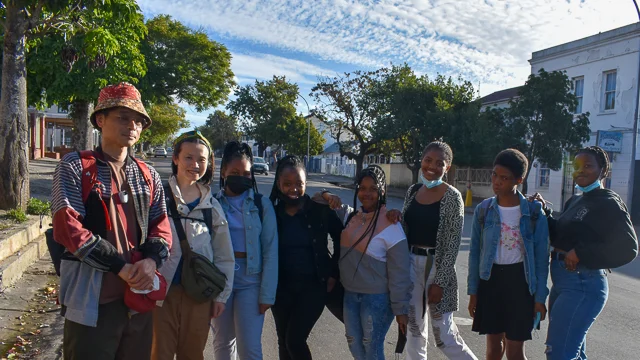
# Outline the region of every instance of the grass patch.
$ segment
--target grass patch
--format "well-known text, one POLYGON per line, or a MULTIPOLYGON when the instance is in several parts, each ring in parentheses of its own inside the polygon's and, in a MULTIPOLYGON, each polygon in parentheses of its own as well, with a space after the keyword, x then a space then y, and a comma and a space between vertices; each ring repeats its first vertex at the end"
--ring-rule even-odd
POLYGON ((10 224, 4 224, 0 223, 0 231, 5 230, 12 227, 11 226, 10 224))
POLYGON ((8 211, 7 212, 5 216, 6 219, 12 220, 17 223, 21 223, 25 222, 29 219, 28 218, 24 211, 20 209, 12 209, 8 211))
POLYGON ((51 203, 48 201, 43 201, 35 198, 31 198, 28 202, 27 209, 27 214, 36 215, 46 215, 50 214, 51 210, 51 203))

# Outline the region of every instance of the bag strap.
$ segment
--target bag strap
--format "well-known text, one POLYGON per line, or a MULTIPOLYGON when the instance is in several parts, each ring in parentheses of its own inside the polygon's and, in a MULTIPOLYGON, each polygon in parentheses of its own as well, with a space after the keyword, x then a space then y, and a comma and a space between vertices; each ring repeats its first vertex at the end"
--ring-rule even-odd
POLYGON ((539 210, 538 210, 536 205, 537 201, 533 201, 535 202, 528 202, 529 206, 530 215, 530 219, 531 233, 535 235, 536 224, 537 226, 537 221, 539 217, 539 210))
POLYGON ((187 254, 191 252, 191 249, 188 243, 187 237, 183 226, 181 220, 181 218, 177 209, 177 206, 173 192, 168 184, 167 186, 164 186, 166 199, 168 206, 168 210, 170 210, 170 216, 174 221, 174 226, 176 230, 178 237, 180 241, 181 249, 183 254, 187 254))

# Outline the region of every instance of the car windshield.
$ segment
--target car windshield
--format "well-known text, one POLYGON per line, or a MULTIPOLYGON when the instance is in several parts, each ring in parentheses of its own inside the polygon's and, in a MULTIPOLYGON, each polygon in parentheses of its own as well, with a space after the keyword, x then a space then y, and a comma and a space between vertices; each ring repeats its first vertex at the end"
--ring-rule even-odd
POLYGON ((264 164, 265 162, 263 158, 259 157, 255 157, 254 159, 254 163, 260 164, 264 164))

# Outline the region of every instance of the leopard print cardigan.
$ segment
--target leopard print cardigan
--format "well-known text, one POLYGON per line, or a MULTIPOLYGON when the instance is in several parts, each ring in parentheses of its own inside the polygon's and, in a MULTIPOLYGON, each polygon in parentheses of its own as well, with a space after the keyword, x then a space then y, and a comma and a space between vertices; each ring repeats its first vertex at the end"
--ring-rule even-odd
MULTIPOLYGON (((436 273, 434 283, 440 286, 443 290, 443 298, 441 302, 436 305, 436 312, 442 314, 457 311, 459 307, 458 289, 457 276, 455 266, 461 241, 464 217, 464 204, 460 192, 455 188, 447 184, 448 188, 441 200, 439 225, 437 233, 435 261, 435 269, 436 273)), ((404 222, 404 216, 406 212, 416 195, 417 191, 422 184, 417 183, 411 186, 407 192, 402 211, 402 225, 407 233, 407 228, 404 222)))

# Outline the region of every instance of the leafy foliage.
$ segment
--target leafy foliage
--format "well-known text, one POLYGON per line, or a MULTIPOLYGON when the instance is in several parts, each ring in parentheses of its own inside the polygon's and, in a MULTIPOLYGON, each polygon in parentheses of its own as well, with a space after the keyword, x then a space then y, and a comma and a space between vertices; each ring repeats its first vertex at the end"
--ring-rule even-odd
POLYGON ((27 205, 27 214, 34 215, 45 215, 50 214, 51 210, 51 203, 48 201, 43 201, 36 198, 31 198, 27 205))
POLYGON ((181 129, 189 127, 190 123, 186 118, 186 111, 175 103, 171 103, 169 104, 153 104, 147 107, 147 111, 152 121, 152 125, 147 129, 141 133, 140 140, 141 143, 149 143, 155 145, 160 144, 164 144, 170 137, 181 129))

